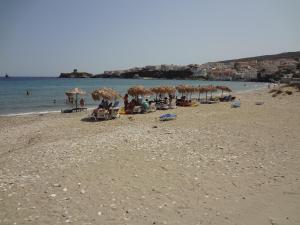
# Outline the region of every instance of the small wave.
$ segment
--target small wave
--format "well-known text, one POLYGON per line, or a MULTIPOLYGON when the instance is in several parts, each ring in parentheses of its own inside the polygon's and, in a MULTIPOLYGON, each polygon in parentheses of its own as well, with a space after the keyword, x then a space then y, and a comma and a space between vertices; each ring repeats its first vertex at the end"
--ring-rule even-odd
POLYGON ((35 112, 31 112, 17 113, 13 113, 0 115, 0 117, 5 117, 15 116, 19 116, 34 115, 45 114, 54 113, 62 112, 60 111, 55 110, 57 111, 47 111, 35 112))
MULTIPOLYGON (((55 113, 61 113, 61 110, 51 110, 53 111, 48 111, 32 112, 16 113, 12 113, 0 115, 0 117, 8 117, 19 116, 34 115, 46 114, 55 113)), ((91 110, 95 108, 96 107, 87 107, 87 110, 91 110)))

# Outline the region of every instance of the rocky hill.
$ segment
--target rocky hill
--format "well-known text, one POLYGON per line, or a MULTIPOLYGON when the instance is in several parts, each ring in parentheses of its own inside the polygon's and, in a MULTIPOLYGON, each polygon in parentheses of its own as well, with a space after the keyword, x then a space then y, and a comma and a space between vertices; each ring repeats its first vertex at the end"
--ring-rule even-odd
POLYGON ((220 63, 227 63, 233 62, 250 61, 255 60, 259 61, 268 60, 285 59, 296 59, 300 58, 300 51, 295 51, 297 52, 288 52, 276 54, 271 55, 267 55, 251 57, 235 59, 220 61, 220 63))
POLYGON ((73 72, 67 73, 61 73, 59 77, 60 78, 89 78, 93 77, 93 74, 85 72, 78 72, 77 69, 74 69, 73 72))

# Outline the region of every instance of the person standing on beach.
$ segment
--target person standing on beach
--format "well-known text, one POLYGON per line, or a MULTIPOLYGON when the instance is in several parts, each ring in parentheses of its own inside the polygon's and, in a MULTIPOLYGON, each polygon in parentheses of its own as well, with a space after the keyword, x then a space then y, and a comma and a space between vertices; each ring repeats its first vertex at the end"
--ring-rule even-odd
POLYGON ((82 108, 85 104, 84 99, 82 97, 80 100, 80 105, 82 108))

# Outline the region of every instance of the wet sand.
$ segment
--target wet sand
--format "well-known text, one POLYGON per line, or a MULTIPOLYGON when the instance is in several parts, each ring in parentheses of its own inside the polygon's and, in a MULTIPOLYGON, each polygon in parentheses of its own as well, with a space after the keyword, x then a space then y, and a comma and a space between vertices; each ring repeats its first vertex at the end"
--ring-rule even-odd
POLYGON ((140 115, 123 115, 117 120, 98 122, 89 122, 82 120, 88 113, 31 115, 27 116, 0 117, 0 224, 129 224, 139 225, 146 224, 196 225, 200 224, 279 225, 300 224, 300 137, 300 92, 295 92, 291 95, 279 95, 273 98, 266 89, 247 93, 238 94, 242 104, 241 108, 232 109, 229 103, 223 103, 163 111, 140 115), (177 113, 178 119, 173 121, 160 122, 157 117, 165 112, 177 113), (263 101, 264 105, 255 105, 255 101, 263 101))

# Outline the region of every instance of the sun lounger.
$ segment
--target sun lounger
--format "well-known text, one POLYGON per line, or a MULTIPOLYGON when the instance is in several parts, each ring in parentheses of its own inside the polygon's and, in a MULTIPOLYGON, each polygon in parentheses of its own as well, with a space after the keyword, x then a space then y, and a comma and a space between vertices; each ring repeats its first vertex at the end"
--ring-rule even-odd
POLYGON ((188 107, 193 105, 194 103, 194 102, 187 100, 177 99, 176 104, 178 106, 188 107))
POLYGON ((156 105, 156 109, 160 110, 164 110, 169 109, 169 105, 162 103, 157 103, 156 105))
POLYGON ((176 107, 176 99, 172 99, 172 100, 169 105, 170 110, 171 109, 175 109, 176 107))
POLYGON ((155 112, 157 108, 156 109, 156 105, 155 102, 151 102, 153 103, 150 103, 149 108, 149 112, 155 112))
POLYGON ((227 102, 235 100, 236 97, 234 96, 228 95, 230 96, 225 96, 218 99, 222 102, 227 102))
POLYGON ((88 108, 80 107, 82 108, 77 108, 69 109, 61 110, 62 113, 67 113, 80 112, 88 110, 86 109, 88 108))
POLYGON ((80 107, 78 108, 73 108, 72 111, 74 112, 78 112, 85 111, 88 109, 84 107, 80 107))
POLYGON ((213 104, 218 103, 218 101, 208 100, 203 100, 199 102, 202 104, 213 104))
POLYGON ((119 117, 119 102, 115 102, 113 106, 108 109, 101 108, 99 109, 95 109, 90 117, 91 118, 95 120, 107 120, 114 119, 118 117, 119 117))
POLYGON ((142 107, 140 106, 134 106, 133 111, 131 112, 136 113, 141 113, 142 111, 142 107))
POLYGON ((97 120, 106 120, 110 119, 110 114, 108 110, 104 109, 98 109, 96 113, 95 118, 97 120))
POLYGON ((111 110, 111 116, 112 118, 116 118, 119 117, 119 112, 120 106, 119 101, 116 101, 112 107, 111 110))

